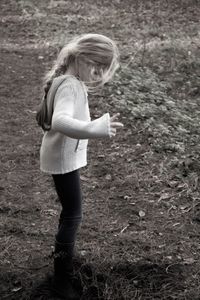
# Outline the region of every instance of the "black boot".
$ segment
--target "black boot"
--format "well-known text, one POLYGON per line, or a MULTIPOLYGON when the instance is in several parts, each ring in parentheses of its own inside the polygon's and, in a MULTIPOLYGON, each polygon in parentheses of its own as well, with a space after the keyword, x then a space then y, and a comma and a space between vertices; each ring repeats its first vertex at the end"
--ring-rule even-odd
POLYGON ((74 245, 73 243, 65 244, 61 244, 57 242, 55 243, 54 264, 54 276, 52 282, 52 289, 54 293, 64 299, 71 300, 79 300, 80 296, 78 292, 73 285, 74 274, 73 261, 73 251, 74 245))

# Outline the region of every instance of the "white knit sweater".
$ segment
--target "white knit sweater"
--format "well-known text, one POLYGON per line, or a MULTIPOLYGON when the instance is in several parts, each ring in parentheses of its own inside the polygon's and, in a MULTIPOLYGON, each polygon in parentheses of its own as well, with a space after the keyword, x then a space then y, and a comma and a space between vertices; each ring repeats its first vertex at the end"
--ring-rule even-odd
POLYGON ((108 112, 101 117, 92 121, 91 121, 90 117, 87 94, 86 88, 83 82, 70 75, 63 75, 54 79, 47 97, 47 101, 48 111, 53 111, 51 128, 49 131, 45 131, 42 141, 40 152, 40 167, 42 172, 53 174, 63 174, 80 168, 87 165, 87 146, 89 138, 97 138, 110 137, 110 116, 108 112))

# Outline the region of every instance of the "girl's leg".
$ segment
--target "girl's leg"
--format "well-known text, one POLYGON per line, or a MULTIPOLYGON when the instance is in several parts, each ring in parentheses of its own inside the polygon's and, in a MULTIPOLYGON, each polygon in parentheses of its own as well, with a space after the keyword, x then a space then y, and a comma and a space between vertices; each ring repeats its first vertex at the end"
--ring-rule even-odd
POLYGON ((65 174, 53 175, 53 179, 55 184, 55 186, 62 208, 60 216, 59 223, 58 231, 56 237, 57 242, 66 244, 67 243, 74 243, 75 241, 77 231, 82 219, 82 197, 80 183, 79 171, 75 169, 75 171, 65 174))
POLYGON ((52 288, 58 295, 67 299, 74 300, 79 299, 79 295, 76 290, 74 290, 71 280, 73 276, 73 258, 76 235, 79 226, 82 219, 82 200, 79 174, 78 170, 72 172, 61 175, 53 175, 53 178, 55 185, 56 190, 62 206, 61 214, 60 215, 58 231, 56 235, 55 249, 54 266, 54 281, 52 285, 52 288))

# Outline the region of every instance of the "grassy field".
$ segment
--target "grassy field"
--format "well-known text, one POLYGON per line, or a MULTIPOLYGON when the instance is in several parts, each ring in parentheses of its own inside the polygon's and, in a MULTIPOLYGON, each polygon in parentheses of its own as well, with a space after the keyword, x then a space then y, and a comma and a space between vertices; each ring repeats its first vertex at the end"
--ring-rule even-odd
POLYGON ((196 0, 151 0, 71 1, 1 0, 0 7, 1 30, 0 35, 1 98, 0 141, 1 162, 0 175, 1 212, 0 225, 0 298, 12 300, 43 299, 57 299, 50 294, 47 284, 39 294, 35 288, 52 270, 52 253, 60 207, 53 186, 51 177, 41 173, 39 169, 39 152, 42 134, 35 121, 35 112, 42 96, 42 80, 63 44, 76 34, 90 32, 106 34, 117 41, 121 55, 121 66, 112 82, 96 95, 89 98, 92 118, 96 118, 106 112, 121 112, 120 117, 125 126, 113 140, 90 141, 87 167, 81 170, 82 187, 84 196, 83 211, 83 221, 77 237, 75 264, 82 280, 82 300, 200 300, 200 156, 199 152, 200 138, 200 2, 196 0))

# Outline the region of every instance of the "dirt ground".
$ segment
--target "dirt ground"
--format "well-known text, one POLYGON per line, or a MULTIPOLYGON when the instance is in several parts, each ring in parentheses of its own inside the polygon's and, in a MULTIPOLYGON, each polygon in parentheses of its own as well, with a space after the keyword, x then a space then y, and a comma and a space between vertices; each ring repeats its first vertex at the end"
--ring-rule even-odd
POLYGON ((1 165, 0 172, 1 215, 0 222, 0 299, 18 300, 37 299, 59 299, 50 294, 47 282, 40 291, 36 288, 52 270, 52 252, 60 208, 50 176, 42 174, 39 169, 39 151, 42 134, 35 121, 35 113, 42 94, 42 80, 63 44, 76 34, 90 32, 102 33, 116 39, 121 53, 121 66, 113 81, 95 96, 89 98, 93 119, 107 112, 120 112, 124 127, 112 140, 89 141, 88 166, 81 170, 82 188, 84 197, 83 210, 83 221, 77 237, 75 265, 81 279, 83 300, 97 299, 106 300, 200 300, 200 162, 199 158, 200 132, 200 4, 198 0, 133 1, 129 0, 72 1, 0 0, 0 47, 1 87, 0 152, 1 165))

